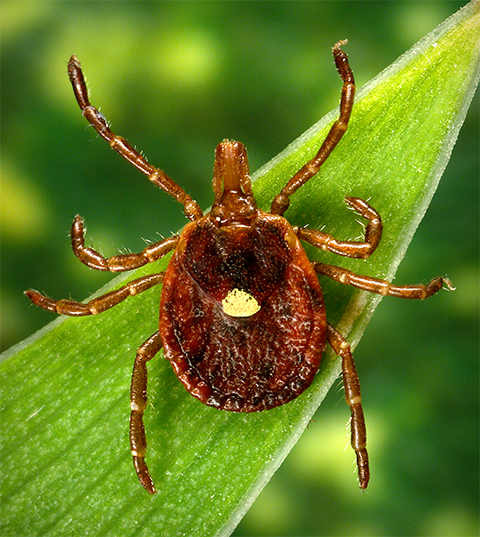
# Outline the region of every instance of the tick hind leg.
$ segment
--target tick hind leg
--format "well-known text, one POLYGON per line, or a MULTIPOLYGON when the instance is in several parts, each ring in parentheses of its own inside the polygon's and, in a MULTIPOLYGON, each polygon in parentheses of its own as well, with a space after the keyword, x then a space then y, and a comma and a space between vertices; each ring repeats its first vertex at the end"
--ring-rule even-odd
POLYGON ((342 360, 342 371, 346 402, 349 406, 351 411, 351 445, 355 452, 356 456, 359 480, 359 486, 363 489, 367 488, 370 476, 368 456, 366 445, 366 428, 361 399, 360 383, 349 344, 338 331, 329 324, 327 326, 327 339, 336 354, 340 356, 342 360))
POLYGON ((159 332, 157 331, 138 348, 133 370, 130 395, 131 404, 130 431, 130 443, 134 466, 139 480, 143 487, 152 495, 157 492, 148 470, 145 460, 145 456, 147 448, 146 438, 143 420, 144 411, 147 405, 147 370, 146 363, 154 357, 157 352, 161 349, 162 344, 159 332))

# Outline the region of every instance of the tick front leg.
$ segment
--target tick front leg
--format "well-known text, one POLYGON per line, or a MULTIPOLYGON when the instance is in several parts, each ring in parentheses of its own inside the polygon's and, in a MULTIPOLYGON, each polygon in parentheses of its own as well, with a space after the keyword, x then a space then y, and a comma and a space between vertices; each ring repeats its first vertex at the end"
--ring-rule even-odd
POLYGON ((80 261, 90 268, 103 271, 119 272, 132 270, 158 260, 171 250, 177 245, 179 238, 175 237, 164 239, 148 246, 140 253, 125 254, 113 256, 109 258, 104 257, 92 248, 85 248, 84 241, 84 233, 83 218, 77 214, 74 220, 71 229, 71 242, 73 251, 80 261))
POLYGON ((130 395, 131 416, 130 419, 130 443, 134 466, 139 480, 143 487, 152 495, 157 492, 148 470, 145 460, 145 456, 147 448, 146 438, 143 420, 143 416, 147 403, 147 370, 146 363, 150 360, 158 353, 162 346, 160 335, 158 330, 138 348, 133 370, 130 395))
POLYGON ((316 155, 301 168, 288 182, 279 194, 274 198, 271 208, 271 214, 283 215, 290 203, 289 197, 299 188, 318 173, 320 168, 332 152, 346 131, 353 107, 355 91, 355 85, 353 73, 349 65, 347 54, 341 50, 341 46, 347 41, 340 41, 334 45, 332 50, 337 70, 343 82, 340 107, 340 117, 335 121, 316 155))
POLYGON ((118 289, 96 298, 86 303, 63 299, 59 300, 54 300, 49 298, 34 290, 29 290, 25 292, 26 296, 36 305, 46 310, 65 315, 72 316, 85 316, 98 314, 118 304, 130 296, 136 295, 154 286, 163 282, 164 272, 160 273, 149 275, 133 280, 124 286, 118 289))
POLYGON ((455 290, 449 278, 437 277, 433 279, 426 285, 421 284, 400 286, 396 286, 388 281, 367 276, 358 275, 346 269, 331 265, 314 262, 313 267, 317 273, 327 276, 336 281, 346 285, 350 285, 366 291, 373 292, 385 296, 392 296, 409 299, 425 299, 437 293, 444 285, 450 290, 455 290))
POLYGON ((324 250, 347 257, 367 259, 374 252, 381 240, 383 226, 378 212, 366 202, 360 198, 346 197, 346 202, 364 218, 368 220, 365 232, 365 238, 364 242, 347 241, 340 241, 327 234, 320 231, 303 228, 297 230, 297 236, 315 246, 324 250))
POLYGON ((106 119, 89 101, 88 93, 80 62, 76 56, 72 55, 68 64, 68 73, 77 101, 84 116, 96 130, 111 145, 109 146, 148 177, 150 181, 170 195, 184 206, 184 213, 191 221, 201 218, 203 214, 198 204, 178 185, 166 174, 161 170, 149 164, 145 157, 122 137, 118 136, 112 132, 106 119))
POLYGON ((327 340, 337 355, 342 358, 342 371, 345 394, 345 399, 351 410, 351 445, 355 452, 356 456, 359 479, 359 486, 363 489, 367 488, 370 477, 368 455, 366 447, 366 428, 361 399, 360 383, 349 344, 337 330, 329 324, 327 326, 327 340))

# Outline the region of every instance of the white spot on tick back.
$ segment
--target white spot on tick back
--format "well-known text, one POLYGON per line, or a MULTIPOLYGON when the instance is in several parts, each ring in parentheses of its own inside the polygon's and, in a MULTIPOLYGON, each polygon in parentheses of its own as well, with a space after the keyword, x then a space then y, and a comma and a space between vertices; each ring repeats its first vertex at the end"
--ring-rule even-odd
POLYGON ((260 306, 257 301, 251 294, 239 289, 233 288, 222 301, 222 306, 225 313, 233 317, 248 317, 253 315, 260 310, 260 306))

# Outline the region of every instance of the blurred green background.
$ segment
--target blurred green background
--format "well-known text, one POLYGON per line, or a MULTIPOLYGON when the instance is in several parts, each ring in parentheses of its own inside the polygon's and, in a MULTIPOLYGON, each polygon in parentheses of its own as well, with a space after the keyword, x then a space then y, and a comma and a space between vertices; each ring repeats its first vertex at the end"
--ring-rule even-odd
MULTIPOLYGON (((71 253, 68 235, 72 219, 78 212, 87 219, 87 240, 107 255, 126 250, 140 251, 148 241, 172 234, 186 223, 180 207, 108 148, 82 118, 65 71, 70 54, 76 53, 84 67, 94 103, 108 117, 115 132, 125 137, 177 181, 206 209, 212 202, 211 183, 214 147, 224 138, 239 139, 248 147, 252 172, 270 159, 338 103, 340 84, 329 50, 337 40, 349 38, 347 49, 359 88, 466 2, 436 1, 376 2, 325 1, 219 2, 51 2, 1 1, 1 113, 1 237, 2 347, 3 351, 54 319, 52 315, 30 306, 22 291, 32 286, 56 298, 70 297, 81 300, 104 284, 111 276, 89 270, 71 253)), ((477 94, 437 193, 397 275, 398 283, 414 283, 447 274, 458 288, 421 303, 387 299, 381 303, 356 352, 369 433, 372 479, 368 492, 358 491, 346 425, 349 416, 340 387, 332 391, 307 431, 235 531, 237 536, 310 535, 390 536, 397 535, 460 536, 478 535, 479 419, 478 411, 479 333, 479 105, 477 94)))

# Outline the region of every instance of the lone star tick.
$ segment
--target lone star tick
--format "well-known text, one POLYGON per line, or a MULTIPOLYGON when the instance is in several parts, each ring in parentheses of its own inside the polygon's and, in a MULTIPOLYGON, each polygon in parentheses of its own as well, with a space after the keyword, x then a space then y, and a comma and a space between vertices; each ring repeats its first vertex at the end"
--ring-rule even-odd
POLYGON ((216 147, 213 181, 214 202, 210 212, 204 216, 199 206, 183 189, 161 170, 150 165, 144 157, 125 140, 112 132, 105 117, 90 103, 80 63, 75 55, 70 58, 68 71, 77 101, 86 119, 114 150, 145 174, 155 184, 183 205, 185 215, 190 221, 180 234, 148 246, 140 253, 105 257, 84 245, 83 219, 77 215, 70 230, 73 252, 85 265, 96 270, 116 272, 128 271, 156 261, 172 250, 173 254, 166 271, 135 279, 119 289, 84 303, 68 300, 53 300, 31 289, 25 293, 32 302, 46 310, 70 316, 96 315, 135 295, 162 283, 159 329, 140 346, 136 354, 131 383, 130 442, 134 465, 139 481, 150 494, 156 491, 145 461, 147 447, 142 416, 147 405, 147 364, 162 347, 180 381, 192 395, 207 405, 232 412, 258 412, 288 403, 310 386, 317 371, 327 342, 341 358, 346 401, 351 411, 351 444, 356 454, 360 488, 367 488, 370 475, 359 380, 349 344, 327 320, 318 273, 343 284, 380 294, 413 299, 424 299, 438 292, 444 284, 451 288, 450 280, 438 276, 426 285, 396 286, 387 281, 360 275, 335 266, 309 261, 300 241, 305 241, 321 249, 348 257, 366 259, 375 251, 381 239, 382 223, 378 212, 362 199, 347 196, 346 203, 367 221, 364 242, 340 241, 321 231, 293 226, 282 216, 289 206, 291 196, 317 173, 346 131, 353 106, 355 87, 347 56, 341 49, 342 41, 332 47, 335 64, 343 83, 339 116, 315 156, 300 169, 274 198, 269 213, 258 209, 252 190, 245 146, 239 142, 225 140, 216 147))

